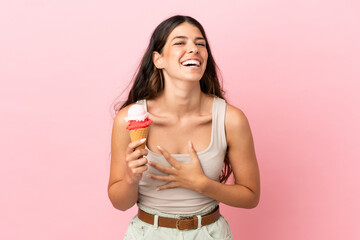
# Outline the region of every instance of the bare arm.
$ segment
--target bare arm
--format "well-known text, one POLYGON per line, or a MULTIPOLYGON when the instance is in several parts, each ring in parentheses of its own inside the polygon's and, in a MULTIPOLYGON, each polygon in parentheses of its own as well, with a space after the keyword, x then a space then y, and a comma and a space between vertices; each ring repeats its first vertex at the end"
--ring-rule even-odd
POLYGON ((143 143, 139 141, 131 143, 128 131, 126 127, 128 123, 123 120, 127 113, 129 106, 120 111, 114 120, 111 142, 111 158, 110 175, 108 187, 108 195, 111 202, 115 208, 125 211, 133 206, 137 202, 138 196, 138 183, 142 177, 142 173, 147 170, 147 166, 145 165, 147 162, 146 158, 141 157, 148 154, 146 149, 133 151, 135 148, 143 143))
POLYGON ((260 182, 259 171, 254 148, 253 140, 248 120, 242 111, 228 104, 226 114, 225 125, 228 147, 230 163, 233 171, 235 182, 233 185, 227 185, 208 179, 203 180, 199 187, 198 191, 212 198, 224 203, 235 207, 250 208, 256 207, 259 201, 260 195, 260 182))

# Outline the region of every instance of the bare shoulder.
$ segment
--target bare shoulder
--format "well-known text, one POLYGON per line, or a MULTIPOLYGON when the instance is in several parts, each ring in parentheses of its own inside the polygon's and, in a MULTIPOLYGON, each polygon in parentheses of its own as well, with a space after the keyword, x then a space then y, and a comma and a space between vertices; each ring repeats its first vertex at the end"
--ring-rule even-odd
POLYGON ((127 124, 127 122, 125 120, 126 115, 127 117, 128 109, 133 105, 135 104, 131 104, 121 109, 116 115, 114 119, 114 126, 120 126, 118 127, 126 126, 127 124))
POLYGON ((242 110, 232 105, 227 103, 225 119, 225 125, 231 128, 240 128, 245 127, 249 125, 248 120, 246 116, 242 110))
POLYGON ((227 103, 225 118, 225 127, 227 139, 228 143, 238 140, 239 137, 242 137, 247 135, 251 135, 250 127, 249 124, 248 120, 246 116, 242 110, 232 105, 227 103))
POLYGON ((120 141, 129 140, 125 142, 130 142, 130 138, 127 130, 126 127, 128 124, 125 120, 126 115, 127 117, 128 109, 134 104, 130 104, 119 111, 116 115, 114 119, 113 125, 112 136, 113 141, 120 141))

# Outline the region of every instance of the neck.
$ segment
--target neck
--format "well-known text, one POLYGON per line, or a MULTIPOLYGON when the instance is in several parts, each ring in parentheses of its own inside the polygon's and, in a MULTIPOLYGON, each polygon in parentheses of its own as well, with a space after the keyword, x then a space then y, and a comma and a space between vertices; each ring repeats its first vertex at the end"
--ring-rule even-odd
POLYGON ((199 81, 194 82, 186 81, 167 81, 163 92, 159 97, 161 104, 167 112, 177 119, 181 119, 193 115, 199 114, 204 98, 204 94, 200 91, 200 85, 199 81))

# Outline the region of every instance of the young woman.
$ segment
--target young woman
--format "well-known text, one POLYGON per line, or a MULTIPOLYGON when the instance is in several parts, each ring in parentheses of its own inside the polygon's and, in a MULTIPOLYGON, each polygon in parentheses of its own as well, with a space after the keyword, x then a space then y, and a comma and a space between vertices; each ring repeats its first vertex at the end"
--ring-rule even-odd
POLYGON ((125 239, 233 239, 227 222, 219 212, 218 202, 235 207, 244 208, 255 208, 259 202, 260 190, 259 171, 249 124, 243 112, 237 108, 225 102, 217 74, 217 69, 203 28, 198 21, 190 17, 177 15, 165 20, 154 30, 148 47, 142 60, 127 100, 118 111, 114 120, 111 149, 111 164, 108 194, 114 207, 123 211, 127 210, 137 203, 139 211, 130 223, 125 239), (147 139, 146 149, 133 151, 137 147, 146 140, 131 142, 124 118, 127 114, 129 107, 136 103, 144 105, 152 122, 147 139), (234 184, 224 184, 232 172, 234 177, 234 184))

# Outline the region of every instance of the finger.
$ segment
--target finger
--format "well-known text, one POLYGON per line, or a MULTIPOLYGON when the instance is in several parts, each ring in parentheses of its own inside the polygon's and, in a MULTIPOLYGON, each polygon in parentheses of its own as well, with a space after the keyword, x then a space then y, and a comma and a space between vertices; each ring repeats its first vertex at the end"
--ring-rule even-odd
POLYGON ((129 162, 128 165, 131 168, 136 168, 141 166, 147 164, 147 159, 145 158, 140 158, 140 159, 129 162))
POLYGON ((128 161, 132 161, 140 158, 143 157, 143 156, 148 154, 148 150, 146 149, 140 149, 136 150, 129 155, 128 160, 128 161))
POLYGON ((162 176, 149 174, 148 173, 147 177, 153 179, 157 180, 162 181, 170 182, 175 180, 174 176, 170 175, 166 176, 162 176))
POLYGON ((176 168, 180 167, 180 163, 172 157, 168 151, 164 149, 159 146, 156 147, 158 148, 160 152, 164 157, 172 166, 176 168))
POLYGON ((163 190, 171 188, 179 187, 179 184, 175 182, 172 182, 161 186, 158 186, 156 189, 156 190, 160 191, 158 190, 163 190))
POLYGON ((148 164, 149 162, 149 165, 162 172, 167 174, 171 175, 175 174, 175 170, 174 168, 170 168, 154 162, 150 162, 149 160, 148 164))
POLYGON ((131 142, 129 144, 126 151, 128 155, 129 154, 132 153, 136 147, 140 146, 142 144, 146 141, 146 138, 142 138, 144 139, 140 139, 139 141, 131 142))
POLYGON ((148 170, 148 166, 147 165, 143 165, 143 166, 136 168, 131 169, 132 173, 135 174, 141 174, 146 171, 148 170))
POLYGON ((188 150, 190 156, 191 160, 191 161, 195 161, 199 162, 199 160, 196 152, 194 148, 193 147, 192 143, 189 139, 188 150))

